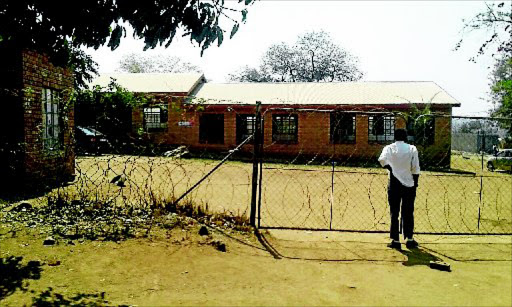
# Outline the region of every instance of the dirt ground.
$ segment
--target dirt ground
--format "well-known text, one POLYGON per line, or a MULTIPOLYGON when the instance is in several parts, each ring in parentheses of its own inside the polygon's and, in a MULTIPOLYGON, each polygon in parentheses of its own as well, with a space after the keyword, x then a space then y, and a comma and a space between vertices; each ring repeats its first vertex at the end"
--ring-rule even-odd
MULTIPOLYGON (((387 204, 387 173, 384 169, 344 167, 338 167, 333 175, 331 166, 266 164, 263 169, 260 218, 262 226, 273 227, 387 231, 389 227, 389 210, 387 204)), ((489 172, 484 169, 483 176, 433 172, 423 172, 417 194, 415 209, 415 228, 417 232, 440 233, 511 233, 512 225, 511 209, 512 177, 504 172, 489 172)), ((152 196, 166 200, 179 197, 213 168, 219 162, 214 160, 186 159, 174 159, 163 157, 103 156, 77 159, 77 181, 70 189, 79 189, 82 198, 91 195, 99 195, 122 202, 129 200, 133 202, 150 202, 152 196), (114 176, 125 173, 127 178, 126 186, 122 189, 109 182, 114 176)), ((252 163, 226 162, 186 197, 198 205, 207 206, 215 212, 232 212, 238 215, 248 214, 251 197, 252 163)), ((478 172, 479 161, 475 159, 464 159, 454 155, 454 165, 461 169, 478 172)))
POLYGON ((145 305, 199 305, 203 306, 224 305, 277 306, 291 305, 430 306, 510 306, 512 302, 512 236, 418 236, 421 246, 419 250, 411 251, 404 248, 401 252, 386 248, 387 234, 377 234, 292 231, 265 231, 261 240, 251 234, 210 230, 211 237, 198 236, 199 225, 194 225, 189 229, 157 230, 151 238, 133 239, 121 242, 73 241, 58 240, 55 246, 42 246, 43 237, 38 232, 0 236, 0 257, 4 263, 1 281, 0 304, 4 306, 16 306, 34 303, 50 287, 53 296, 75 302, 81 297, 105 292, 104 299, 110 304, 145 305), (427 264, 436 258, 450 263, 452 271, 447 272, 431 269, 427 264), (23 257, 5 277, 9 256, 23 257), (220 240, 226 244, 228 252, 221 252, 208 243, 212 240, 220 240), (25 274, 29 270, 39 270, 38 274, 25 274))

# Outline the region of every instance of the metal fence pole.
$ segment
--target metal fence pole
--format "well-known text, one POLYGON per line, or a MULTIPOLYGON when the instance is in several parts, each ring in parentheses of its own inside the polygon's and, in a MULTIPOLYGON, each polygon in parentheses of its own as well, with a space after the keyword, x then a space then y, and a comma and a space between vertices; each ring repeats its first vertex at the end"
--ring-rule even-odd
POLYGON ((261 216, 262 191, 263 164, 264 146, 264 114, 261 114, 261 108, 260 113, 257 118, 257 132, 259 136, 258 147, 258 152, 259 170, 258 193, 257 213, 258 217, 258 222, 257 227, 260 228, 261 216))
POLYGON ((332 230, 333 208, 334 198, 334 178, 335 166, 336 162, 332 161, 331 183, 331 184, 330 203, 330 214, 329 229, 332 230))
POLYGON ((250 218, 250 222, 251 226, 256 227, 256 207, 258 187, 258 165, 260 156, 259 152, 261 139, 261 135, 260 131, 261 127, 261 102, 257 100, 256 104, 255 123, 253 131, 254 136, 253 138, 254 142, 253 151, 253 163, 252 186, 251 205, 250 218))

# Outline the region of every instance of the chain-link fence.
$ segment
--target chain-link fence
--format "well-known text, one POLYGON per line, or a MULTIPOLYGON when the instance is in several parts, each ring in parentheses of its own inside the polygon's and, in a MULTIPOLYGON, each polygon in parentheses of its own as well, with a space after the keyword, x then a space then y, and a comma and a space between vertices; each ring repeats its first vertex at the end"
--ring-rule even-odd
POLYGON ((388 172, 379 165, 377 159, 384 145, 394 142, 394 128, 405 128, 408 132, 408 142, 418 147, 421 170, 415 205, 415 232, 420 233, 461 234, 512 234, 512 151, 507 148, 507 136, 510 131, 510 120, 458 117, 432 113, 411 116, 405 113, 376 110, 369 112, 341 112, 334 110, 295 110, 275 108, 265 116, 264 131, 259 225, 263 228, 381 232, 389 231, 389 208, 387 198, 388 172), (279 162, 275 157, 275 152, 281 153, 279 162))
POLYGON ((136 108, 110 106, 106 111, 77 109, 72 134, 75 157, 74 168, 75 180, 57 188, 49 186, 44 195, 64 195, 71 200, 85 200, 120 207, 155 209, 172 207, 184 203, 203 208, 202 210, 253 219, 257 227, 268 228, 385 232, 389 231, 389 209, 387 201, 388 174, 378 163, 377 159, 384 146, 393 142, 395 128, 405 128, 409 133, 408 142, 417 146, 422 170, 415 205, 415 229, 417 233, 464 234, 512 234, 512 152, 507 149, 510 145, 511 121, 506 119, 454 117, 447 112, 394 111, 364 108, 356 109, 259 106, 259 113, 254 105, 215 104, 185 105, 180 109, 160 105, 136 108))

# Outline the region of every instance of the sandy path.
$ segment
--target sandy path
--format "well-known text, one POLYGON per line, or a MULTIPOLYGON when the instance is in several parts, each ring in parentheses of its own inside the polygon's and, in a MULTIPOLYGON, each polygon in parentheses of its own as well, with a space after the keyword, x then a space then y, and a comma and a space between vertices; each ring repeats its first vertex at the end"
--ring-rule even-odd
MULTIPOLYGON (((452 247, 457 242, 466 249, 469 245, 472 254, 477 253, 506 261, 456 261, 440 256, 451 263, 453 272, 444 272, 431 269, 423 262, 428 258, 411 259, 410 255, 385 248, 386 235, 339 234, 311 233, 273 232, 269 238, 282 253, 289 256, 295 250, 301 250, 310 256, 312 252, 307 249, 308 244, 325 244, 330 248, 313 251, 319 257, 339 255, 337 261, 304 260, 304 255, 295 254, 299 259, 275 259, 261 247, 255 237, 235 234, 236 240, 217 234, 228 245, 228 253, 221 253, 210 246, 201 244, 202 240, 196 233, 197 227, 188 232, 173 231, 168 239, 130 240, 118 244, 111 242, 87 242, 73 246, 62 244, 52 247, 43 247, 37 237, 13 238, 1 237, 2 257, 9 255, 24 256, 24 261, 57 258, 61 260, 61 265, 53 267, 44 265, 40 280, 29 280, 29 290, 34 290, 36 294, 51 286, 55 291, 67 297, 77 293, 95 293, 104 291, 109 302, 115 304, 156 305, 233 305, 254 306, 313 305, 446 306, 510 306, 512 302, 511 291, 511 237, 487 237, 435 238, 424 244, 444 243, 452 247), (510 251, 503 253, 487 247, 491 243, 504 245, 510 251), (349 259, 356 254, 363 256, 367 260, 349 259)), ((17 291, 2 302, 2 306, 19 305, 31 302, 32 293, 17 291)), ((443 251, 452 256, 449 249, 443 251)))

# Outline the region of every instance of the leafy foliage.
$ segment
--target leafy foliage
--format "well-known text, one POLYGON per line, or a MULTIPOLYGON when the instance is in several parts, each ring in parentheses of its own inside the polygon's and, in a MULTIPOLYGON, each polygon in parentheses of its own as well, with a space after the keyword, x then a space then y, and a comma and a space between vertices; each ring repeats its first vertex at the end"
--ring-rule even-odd
POLYGON ((52 57, 52 62, 58 66, 72 65, 78 74, 75 86, 84 86, 96 69, 93 60, 82 52, 79 47, 91 47, 96 49, 106 44, 113 50, 119 46, 122 38, 126 37, 127 27, 131 26, 134 30, 133 37, 144 40, 145 45, 144 50, 161 45, 170 46, 178 30, 182 29, 189 38, 201 47, 201 53, 215 42, 220 45, 223 40, 225 30, 221 28, 220 22, 232 22, 231 38, 236 32, 240 24, 246 22, 248 6, 252 4, 254 0, 239 1, 235 4, 225 5, 225 0, 180 0, 134 1, 97 0, 72 2, 61 0, 46 1, 34 0, 2 0, 0 4, 0 43, 18 47, 35 49, 52 57))
POLYGON ((463 120, 463 119, 456 122, 458 123, 453 125, 453 132, 456 133, 478 134, 482 133, 489 134, 497 134, 499 129, 498 123, 486 120, 463 120))
POLYGON ((112 79, 108 86, 104 87, 96 86, 94 88, 81 90, 75 92, 72 98, 75 106, 75 122, 77 126, 94 127, 111 138, 111 141, 120 142, 124 142, 130 137, 132 116, 132 108, 147 103, 149 97, 137 95, 123 88, 112 79))
POLYGON ((192 73, 190 72, 202 73, 201 69, 197 66, 189 62, 183 60, 177 57, 163 54, 149 56, 145 54, 132 53, 123 57, 120 61, 118 70, 121 72, 130 73, 192 73))
POLYGON ((428 102, 424 108, 420 108, 413 104, 411 104, 411 111, 404 116, 406 120, 408 133, 409 135, 414 136, 414 143, 417 145, 427 146, 431 144, 433 140, 434 135, 434 131, 431 129, 434 125, 435 116, 431 108, 431 101, 428 102))
POLYGON ((24 46, 39 47, 44 50, 51 51, 66 50, 67 44, 74 46, 83 46, 97 48, 106 44, 113 50, 119 46, 121 40, 126 34, 126 29, 129 24, 134 30, 134 37, 145 40, 145 49, 153 48, 160 44, 167 47, 171 44, 178 29, 182 28, 187 36, 204 50, 217 40, 220 46, 225 30, 220 27, 219 23, 223 18, 228 19, 234 24, 233 29, 238 29, 240 22, 246 22, 247 8, 254 0, 250 0, 231 6, 226 6, 224 0, 203 1, 199 0, 162 0, 147 2, 142 2, 103 0, 72 2, 60 0, 54 1, 22 0, 4 0, 0 6, 0 37, 4 40, 18 42, 24 46), (241 21, 232 16, 234 13, 241 17, 241 21))
POLYGON ((512 52, 507 55, 505 55, 497 60, 491 75, 490 81, 491 83, 491 101, 494 106, 493 115, 512 118, 512 52))
POLYGON ((93 61, 92 57, 88 55, 82 50, 78 48, 72 48, 70 51, 70 57, 69 55, 67 66, 73 69, 75 77, 74 80, 74 88, 77 90, 84 89, 88 88, 87 83, 92 81, 97 74, 98 76, 98 67, 97 63, 93 61))
MULTIPOLYGON (((490 77, 490 84, 491 88, 490 99, 494 107, 491 111, 492 116, 512 117, 512 16, 512 2, 508 1, 496 3, 486 3, 486 10, 479 13, 470 20, 464 24, 463 32, 484 31, 491 34, 487 40, 483 42, 478 51, 476 56, 484 55, 491 46, 495 46, 492 55, 496 61, 490 77)), ((457 50, 461 47, 464 37, 457 44, 455 49, 457 50)), ((476 62, 475 57, 471 57, 470 60, 476 62)))
MULTIPOLYGON (((482 43, 477 53, 477 56, 483 55, 491 46, 495 46, 496 50, 491 52, 493 56, 503 53, 508 53, 512 52, 512 1, 503 2, 497 3, 485 3, 486 7, 486 10, 477 14, 473 18, 466 22, 463 28, 463 35, 473 31, 483 31, 490 33, 490 37, 482 43)), ((455 50, 458 50, 462 45, 464 38, 462 38, 456 45, 455 50)), ((476 62, 475 57, 471 57, 470 60, 476 62)))
POLYGON ((259 68, 244 67, 240 70, 230 75, 231 81, 248 82, 323 82, 346 81, 355 81, 361 79, 363 74, 358 67, 358 60, 341 47, 334 42, 328 33, 321 31, 318 32, 312 31, 299 36, 295 44, 291 46, 283 42, 275 44, 270 46, 261 59, 261 63, 259 68))

